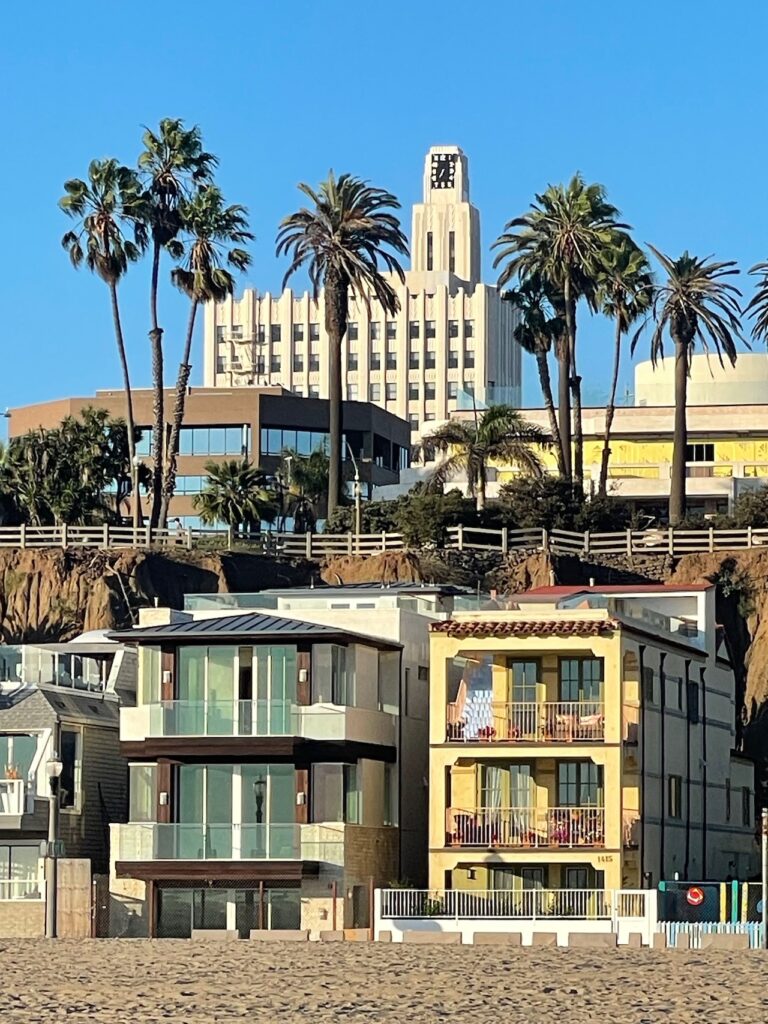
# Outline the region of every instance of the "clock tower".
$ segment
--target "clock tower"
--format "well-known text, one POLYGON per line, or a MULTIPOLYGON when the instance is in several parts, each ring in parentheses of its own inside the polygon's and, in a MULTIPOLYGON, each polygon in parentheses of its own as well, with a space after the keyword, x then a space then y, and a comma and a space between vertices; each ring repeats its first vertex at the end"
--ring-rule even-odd
POLYGON ((414 204, 412 230, 412 272, 448 274, 471 286, 480 282, 480 239, 479 212, 469 201, 468 159, 458 146, 433 146, 426 155, 423 184, 423 203, 414 204))

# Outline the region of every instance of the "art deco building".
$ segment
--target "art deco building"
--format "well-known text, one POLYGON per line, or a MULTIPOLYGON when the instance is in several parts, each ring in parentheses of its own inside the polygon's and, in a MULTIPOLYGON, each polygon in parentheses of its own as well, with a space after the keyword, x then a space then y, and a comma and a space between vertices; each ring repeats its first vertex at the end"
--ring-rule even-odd
MULTIPOLYGON (((412 263, 403 283, 391 276, 401 304, 396 317, 388 317, 376 301, 352 303, 343 349, 344 398, 371 402, 409 421, 414 434, 429 424, 448 418, 456 408, 458 391, 484 396, 487 387, 504 388, 510 402, 520 405, 520 350, 512 341, 515 311, 500 299, 494 286, 481 284, 480 216, 470 199, 467 156, 456 146, 435 146, 429 150, 424 164, 423 201, 413 207, 411 243, 412 263)), ((287 289, 278 297, 248 289, 239 300, 232 298, 206 308, 204 374, 205 386, 232 387, 259 384, 281 385, 300 395, 320 398, 328 396, 329 356, 322 295, 316 304, 308 293, 300 296, 287 289)))

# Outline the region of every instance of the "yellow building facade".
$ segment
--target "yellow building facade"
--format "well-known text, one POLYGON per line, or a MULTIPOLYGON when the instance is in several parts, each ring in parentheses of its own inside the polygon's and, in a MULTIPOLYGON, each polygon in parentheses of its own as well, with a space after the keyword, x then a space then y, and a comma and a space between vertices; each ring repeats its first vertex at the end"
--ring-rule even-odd
POLYGON ((517 607, 465 613, 431 627, 430 788, 430 886, 435 889, 601 888, 646 887, 664 878, 747 877, 754 858, 754 782, 752 765, 734 753, 736 708, 733 674, 716 637, 713 588, 688 591, 659 587, 627 592, 599 592, 592 588, 547 588, 512 600, 517 607))

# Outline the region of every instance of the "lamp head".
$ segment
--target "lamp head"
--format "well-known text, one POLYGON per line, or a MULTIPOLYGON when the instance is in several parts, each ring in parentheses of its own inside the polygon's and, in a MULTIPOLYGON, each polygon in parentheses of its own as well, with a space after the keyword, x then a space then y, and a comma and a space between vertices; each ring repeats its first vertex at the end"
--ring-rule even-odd
POLYGON ((52 780, 59 779, 63 771, 63 763, 59 758, 55 756, 49 760, 46 765, 47 776, 52 780))

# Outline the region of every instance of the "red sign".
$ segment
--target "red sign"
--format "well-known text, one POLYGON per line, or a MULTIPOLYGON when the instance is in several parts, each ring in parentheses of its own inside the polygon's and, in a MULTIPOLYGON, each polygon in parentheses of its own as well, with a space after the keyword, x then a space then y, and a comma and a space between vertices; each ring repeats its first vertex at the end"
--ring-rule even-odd
POLYGON ((703 890, 699 887, 691 887, 686 894, 686 899, 689 904, 693 906, 699 906, 704 902, 705 894, 703 890))

